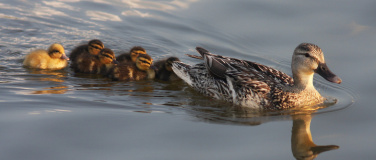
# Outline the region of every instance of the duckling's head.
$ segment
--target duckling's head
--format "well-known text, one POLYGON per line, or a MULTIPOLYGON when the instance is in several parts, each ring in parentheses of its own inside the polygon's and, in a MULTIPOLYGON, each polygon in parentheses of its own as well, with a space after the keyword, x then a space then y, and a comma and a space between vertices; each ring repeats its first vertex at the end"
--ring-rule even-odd
POLYGON ((313 73, 317 73, 324 78, 329 81, 335 83, 341 83, 342 80, 340 78, 330 71, 325 62, 324 55, 321 49, 317 45, 309 43, 303 43, 299 45, 298 45, 294 51, 294 54, 293 54, 291 66, 295 82, 297 80, 296 78, 300 79, 304 79, 304 77, 313 77, 313 73))
POLYGON ((104 48, 104 44, 99 40, 98 39, 94 39, 88 42, 88 50, 91 55, 98 55, 100 51, 104 48))
POLYGON ((130 54, 132 61, 132 62, 136 62, 137 57, 142 54, 146 54, 146 50, 142 47, 140 46, 136 46, 134 47, 130 50, 130 54))
POLYGON ((51 58, 58 59, 58 58, 63 59, 69 60, 69 59, 66 55, 64 49, 64 48, 61 44, 55 43, 51 45, 48 49, 48 54, 49 54, 51 58))
POLYGON ((117 62, 115 56, 114 52, 111 49, 105 48, 100 51, 98 56, 101 63, 104 64, 116 63, 117 62))
POLYGON ((149 55, 145 54, 141 54, 137 57, 136 61, 136 65, 138 69, 145 71, 147 71, 150 67, 153 61, 153 60, 149 55))
POLYGON ((164 66, 166 70, 171 72, 172 70, 172 63, 176 61, 180 61, 180 59, 176 57, 169 57, 166 61, 164 65, 164 66))

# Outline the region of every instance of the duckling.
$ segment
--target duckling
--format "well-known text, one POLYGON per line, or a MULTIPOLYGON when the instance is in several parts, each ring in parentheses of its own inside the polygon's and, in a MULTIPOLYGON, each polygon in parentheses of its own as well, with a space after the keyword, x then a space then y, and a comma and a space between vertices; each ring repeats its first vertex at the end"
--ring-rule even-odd
POLYGON ((105 48, 100 51, 98 55, 84 55, 80 56, 77 60, 77 67, 73 70, 77 73, 85 73, 98 74, 105 75, 113 65, 116 65, 117 63, 114 52, 111 49, 105 48))
POLYGON ((129 53, 124 53, 118 56, 117 57, 118 62, 121 63, 132 62, 136 62, 137 57, 142 54, 147 54, 145 49, 143 47, 139 46, 136 46, 132 48, 131 49, 129 53))
POLYGON ((68 65, 67 60, 69 60, 69 58, 65 55, 64 48, 61 44, 54 43, 46 50, 40 49, 33 51, 27 55, 26 56, 23 62, 23 65, 30 68, 45 69, 56 70, 65 68, 68 65))
POLYGON ((172 67, 172 63, 176 61, 180 61, 179 58, 175 57, 168 57, 170 58, 163 59, 156 62, 153 65, 154 68, 156 73, 156 77, 155 78, 160 80, 167 81, 173 81, 181 79, 173 72, 172 67))
POLYGON ((83 57, 86 55, 98 55, 100 51, 104 48, 104 44, 99 40, 97 39, 93 39, 88 42, 88 44, 85 44, 78 46, 72 50, 69 56, 70 60, 72 61, 71 66, 71 68, 76 68, 77 60, 79 57, 83 57))
POLYGON ((108 77, 114 80, 124 81, 139 80, 154 79, 155 77, 155 71, 149 67, 151 66, 153 60, 149 55, 145 54, 141 54, 137 57, 136 62, 121 63, 117 66, 113 67, 110 71, 108 75, 108 77))
POLYGON ((204 48, 198 47, 196 49, 201 55, 204 62, 193 66, 188 65, 181 62, 174 62, 172 69, 178 76, 196 90, 205 95, 230 102, 243 107, 259 110, 279 110, 297 107, 310 106, 316 105, 324 102, 325 98, 317 91, 313 85, 313 77, 314 73, 318 73, 322 77, 331 82, 340 84, 343 81, 337 76, 331 72, 325 62, 324 55, 320 47, 314 44, 308 43, 302 43, 295 48, 292 58, 291 66, 293 78, 284 73, 273 68, 254 62, 213 54, 204 48))

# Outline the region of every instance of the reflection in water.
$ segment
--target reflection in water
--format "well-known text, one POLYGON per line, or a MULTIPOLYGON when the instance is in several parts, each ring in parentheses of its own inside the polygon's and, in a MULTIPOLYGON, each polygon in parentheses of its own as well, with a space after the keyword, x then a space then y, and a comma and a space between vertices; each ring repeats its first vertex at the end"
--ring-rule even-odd
POLYGON ((293 115, 293 123, 291 141, 291 146, 293 155, 296 159, 301 160, 311 160, 317 157, 320 153, 331 150, 340 148, 338 147, 340 146, 332 145, 317 146, 313 141, 310 129, 310 125, 312 117, 311 115, 293 115))
POLYGON ((203 121, 213 123, 244 125, 252 126, 259 125, 267 122, 274 121, 279 121, 292 120, 293 122, 291 140, 291 145, 292 153, 295 158, 299 160, 311 160, 317 157, 320 153, 331 150, 337 149, 340 147, 336 145, 330 145, 318 146, 313 142, 310 127, 312 116, 313 113, 317 113, 317 109, 327 108, 328 107, 335 104, 331 101, 323 105, 292 110, 275 112, 260 112, 244 109, 243 107, 239 108, 231 107, 225 107, 219 103, 213 104, 209 104, 213 107, 199 107, 195 106, 194 111, 191 111, 194 117, 198 118, 203 121))
POLYGON ((67 73, 63 71, 56 71, 46 70, 32 69, 28 69, 31 74, 39 74, 43 76, 41 77, 36 79, 40 81, 55 82, 54 85, 56 86, 54 86, 43 88, 43 90, 40 90, 32 91, 31 94, 62 94, 66 93, 67 90, 68 92, 68 87, 64 85, 63 86, 64 79, 67 75, 67 73))

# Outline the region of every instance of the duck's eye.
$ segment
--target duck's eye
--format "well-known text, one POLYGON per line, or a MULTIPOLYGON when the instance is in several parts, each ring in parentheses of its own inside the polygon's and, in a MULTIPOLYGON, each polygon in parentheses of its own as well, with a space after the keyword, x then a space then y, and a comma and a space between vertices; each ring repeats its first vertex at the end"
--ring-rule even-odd
POLYGON ((60 52, 57 50, 52 50, 52 53, 56 54, 55 53, 59 54, 60 52))
POLYGON ((143 63, 145 63, 150 65, 150 63, 149 62, 144 60, 139 60, 143 63))
POLYGON ((309 53, 305 53, 305 55, 304 53, 305 57, 310 57, 309 53))
POLYGON ((113 59, 113 57, 106 54, 104 54, 102 55, 108 58, 113 59))
POLYGON ((92 45, 90 46, 96 49, 101 50, 101 48, 94 45, 92 45))

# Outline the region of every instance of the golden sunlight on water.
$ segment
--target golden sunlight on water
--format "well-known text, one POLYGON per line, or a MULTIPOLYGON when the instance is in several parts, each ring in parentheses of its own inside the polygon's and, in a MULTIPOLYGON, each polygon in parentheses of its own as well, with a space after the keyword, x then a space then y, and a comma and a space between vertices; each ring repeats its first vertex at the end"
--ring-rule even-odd
POLYGON ((29 69, 30 72, 28 73, 36 75, 41 75, 40 77, 33 79, 35 80, 42 81, 53 82, 53 86, 46 87, 41 90, 35 90, 30 93, 32 94, 63 94, 67 92, 68 90, 68 86, 63 85, 63 82, 65 82, 64 78, 68 75, 67 74, 66 72, 54 71, 45 70, 29 69))

